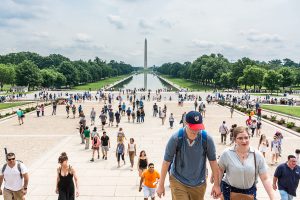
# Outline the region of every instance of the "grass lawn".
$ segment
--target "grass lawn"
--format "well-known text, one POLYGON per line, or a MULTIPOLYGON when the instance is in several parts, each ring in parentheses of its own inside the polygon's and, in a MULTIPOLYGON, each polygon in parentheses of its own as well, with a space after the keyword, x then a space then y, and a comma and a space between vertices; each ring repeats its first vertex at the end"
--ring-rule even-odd
POLYGON ((73 88, 71 89, 76 90, 86 90, 86 91, 90 89, 91 87, 91 90, 97 90, 105 86, 113 83, 120 80, 125 78, 131 75, 123 75, 121 76, 113 77, 109 78, 96 82, 90 83, 83 85, 76 86, 73 88))
POLYGON ((167 79, 175 84, 176 84, 183 88, 187 88, 194 91, 211 90, 213 90, 213 88, 209 86, 204 86, 196 83, 189 80, 179 78, 175 78, 168 76, 164 75, 160 75, 163 77, 167 79))
POLYGON ((279 94, 275 93, 271 94, 269 93, 250 93, 251 95, 258 96, 266 96, 268 94, 271 96, 276 97, 283 97, 283 94, 277 93, 279 94))
POLYGON ((300 107, 298 106, 287 106, 271 105, 262 105, 263 110, 264 109, 273 111, 285 114, 290 115, 297 117, 300 117, 300 107))
POLYGON ((31 103, 33 102, 16 102, 14 103, 0 103, 0 110, 14 107, 20 106, 31 103))
POLYGON ((7 91, 10 90, 11 86, 12 85, 6 84, 4 84, 3 87, 3 91, 7 91))

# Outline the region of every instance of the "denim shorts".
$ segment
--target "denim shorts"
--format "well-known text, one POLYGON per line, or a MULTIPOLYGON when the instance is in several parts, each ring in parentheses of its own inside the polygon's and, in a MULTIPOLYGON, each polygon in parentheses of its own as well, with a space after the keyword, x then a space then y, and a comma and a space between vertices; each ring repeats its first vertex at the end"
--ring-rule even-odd
POLYGON ((292 200, 293 198, 293 196, 289 194, 284 190, 279 190, 280 196, 281 196, 281 200, 292 200))

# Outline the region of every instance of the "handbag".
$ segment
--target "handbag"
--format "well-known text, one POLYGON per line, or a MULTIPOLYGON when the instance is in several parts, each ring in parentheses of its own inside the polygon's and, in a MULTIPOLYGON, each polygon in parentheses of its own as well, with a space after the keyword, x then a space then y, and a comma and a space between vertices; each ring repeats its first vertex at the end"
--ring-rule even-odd
POLYGON ((234 192, 230 192, 230 200, 254 200, 254 195, 238 193, 234 192))
MULTIPOLYGON (((254 200, 254 195, 252 194, 246 194, 234 192, 231 191, 230 194, 230 200, 254 200)), ((257 179, 257 175, 256 170, 257 172, 256 159, 256 155, 254 150, 254 156, 255 172, 255 180, 254 184, 256 184, 257 179)))

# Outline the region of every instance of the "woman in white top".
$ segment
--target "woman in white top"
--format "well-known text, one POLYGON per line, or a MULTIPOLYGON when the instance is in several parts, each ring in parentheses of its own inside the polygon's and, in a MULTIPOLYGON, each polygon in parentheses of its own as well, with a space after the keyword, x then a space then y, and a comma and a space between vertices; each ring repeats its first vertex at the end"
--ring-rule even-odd
POLYGON ((274 136, 274 139, 271 143, 272 160, 271 166, 272 165, 276 164, 278 163, 278 159, 280 150, 279 151, 280 147, 280 144, 281 146, 280 142, 276 136, 274 136))
POLYGON ((265 155, 268 149, 269 145, 269 143, 265 135, 263 134, 262 134, 259 141, 259 145, 258 148, 259 150, 263 155, 265 157, 267 156, 265 155))
MULTIPOLYGON (((265 160, 263 156, 257 151, 253 148, 249 146, 250 140, 250 136, 247 128, 243 127, 236 127, 233 131, 233 137, 236 145, 225 150, 222 154, 219 160, 219 166, 220 174, 223 178, 221 184, 221 189, 223 194, 224 200, 230 200, 232 195, 248 195, 255 199, 256 199, 256 188, 257 176, 259 176, 268 195, 270 200, 275 200, 271 182, 269 179, 267 169, 267 165, 265 160), (222 176, 226 170, 225 177, 222 176)), ((243 199, 242 197, 239 199, 243 199)))
POLYGON ((132 138, 130 138, 130 143, 128 143, 128 153, 131 165, 131 171, 133 170, 134 162, 134 158, 136 155, 136 144, 134 143, 134 139, 132 138))

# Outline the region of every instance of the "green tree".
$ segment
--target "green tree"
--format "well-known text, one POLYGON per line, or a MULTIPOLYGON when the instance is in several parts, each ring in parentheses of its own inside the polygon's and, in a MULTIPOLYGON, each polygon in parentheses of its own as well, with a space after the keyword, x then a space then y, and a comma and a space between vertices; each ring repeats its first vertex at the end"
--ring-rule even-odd
POLYGON ((259 90, 262 86, 264 76, 265 72, 265 70, 254 65, 255 66, 247 66, 244 70, 243 80, 246 85, 253 86, 254 86, 254 90, 256 90, 256 86, 260 87, 259 88, 259 90))
POLYGON ((15 75, 16 77, 15 71, 15 67, 12 65, 10 65, 0 64, 0 82, 1 92, 3 89, 4 84, 13 84, 15 81, 15 75))
MULTIPOLYGON (((239 84, 243 83, 243 80, 241 83, 241 79, 238 79, 244 75, 244 70, 247 66, 252 65, 256 65, 256 63, 255 61, 250 59, 250 58, 245 57, 241 59, 240 59, 236 62, 232 64, 232 69, 231 67, 232 75, 232 87, 236 87, 235 88, 239 86, 239 84)), ((242 84, 245 85, 246 88, 246 84, 242 84)))
POLYGON ((220 77, 220 83, 223 88, 230 88, 231 86, 231 76, 232 78, 231 72, 226 72, 228 73, 222 73, 222 75, 220 77))
POLYGON ((16 67, 16 84, 20 86, 28 86, 30 90, 31 89, 34 89, 34 87, 40 86, 42 82, 42 77, 39 68, 31 61, 25 60, 16 67))
POLYGON ((73 87, 73 86, 78 84, 79 80, 79 73, 78 71, 71 62, 67 61, 63 61, 60 65, 59 68, 59 72, 63 74, 64 75, 66 79, 66 83, 69 87, 73 87))
POLYGON ((56 72, 56 76, 55 85, 56 88, 61 88, 61 87, 66 85, 67 81, 66 78, 62 73, 56 72))
POLYGON ((280 83, 282 79, 283 78, 281 74, 280 74, 274 70, 269 70, 265 75, 263 80, 263 84, 267 89, 271 91, 271 94, 274 90, 278 90, 280 85, 280 83))
POLYGON ((58 73, 53 69, 43 69, 42 71, 41 69, 42 80, 43 78, 42 82, 42 86, 45 87, 49 88, 54 86, 56 79, 56 75, 57 77, 56 73, 58 73))
POLYGON ((294 83, 295 77, 295 76, 292 69, 287 67, 283 67, 281 68, 280 68, 278 72, 282 75, 283 78, 282 79, 280 83, 280 85, 283 89, 283 91, 285 87, 290 86, 294 83))
POLYGON ((294 73, 295 74, 295 78, 294 83, 295 85, 299 86, 300 82, 300 70, 298 69, 296 69, 294 73))

